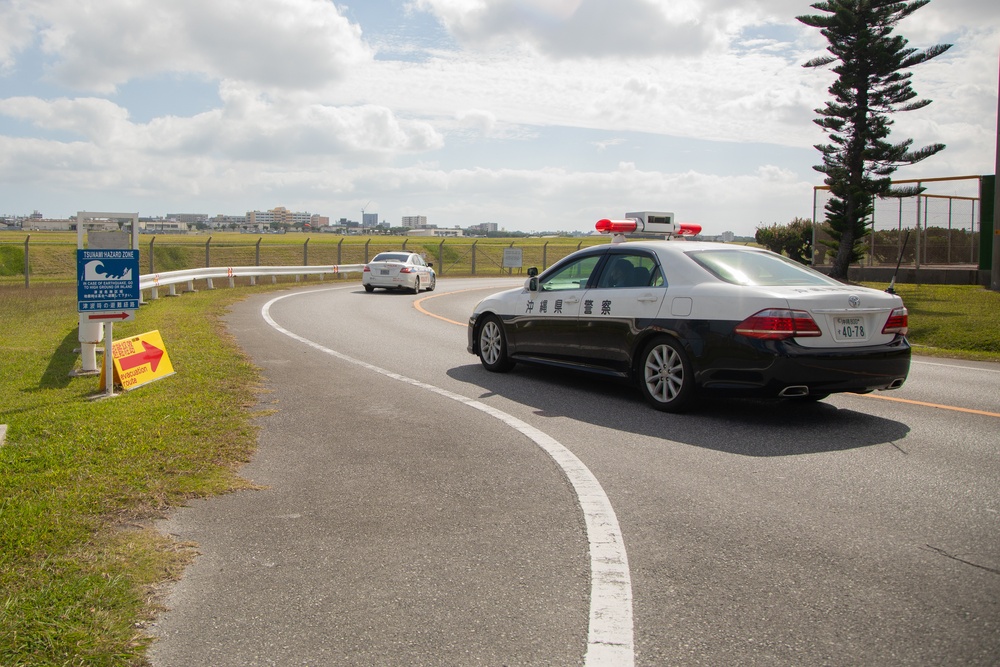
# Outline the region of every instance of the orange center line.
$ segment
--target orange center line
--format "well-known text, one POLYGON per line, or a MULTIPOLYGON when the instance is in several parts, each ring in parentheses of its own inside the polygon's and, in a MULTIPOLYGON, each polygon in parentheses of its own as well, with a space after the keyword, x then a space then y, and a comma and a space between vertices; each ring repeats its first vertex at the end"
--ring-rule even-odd
POLYGON ((869 394, 861 395, 866 398, 870 398, 909 404, 921 406, 948 410, 984 416, 1000 418, 1000 413, 979 410, 939 404, 879 395, 869 394))
POLYGON ((423 314, 441 320, 445 322, 464 327, 468 325, 468 322, 459 322, 431 312, 427 310, 422 306, 423 302, 431 299, 465 292, 489 290, 496 292, 505 288, 494 285, 487 287, 478 287, 452 291, 429 295, 414 301, 414 308, 423 314))

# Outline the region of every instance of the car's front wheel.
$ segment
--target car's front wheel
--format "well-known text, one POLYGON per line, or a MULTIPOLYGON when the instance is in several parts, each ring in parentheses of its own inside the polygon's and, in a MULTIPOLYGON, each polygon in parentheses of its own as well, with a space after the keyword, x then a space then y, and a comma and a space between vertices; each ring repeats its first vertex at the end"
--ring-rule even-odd
POLYGON ((646 401, 656 409, 667 412, 678 412, 684 410, 690 402, 694 389, 694 380, 692 368, 685 352, 676 340, 666 337, 658 337, 645 347, 640 361, 639 378, 640 389, 646 401))
POLYGON ((478 330, 478 352, 482 365, 488 370, 494 372, 505 372, 513 368, 514 362, 508 356, 506 337, 499 318, 494 315, 488 315, 478 330))

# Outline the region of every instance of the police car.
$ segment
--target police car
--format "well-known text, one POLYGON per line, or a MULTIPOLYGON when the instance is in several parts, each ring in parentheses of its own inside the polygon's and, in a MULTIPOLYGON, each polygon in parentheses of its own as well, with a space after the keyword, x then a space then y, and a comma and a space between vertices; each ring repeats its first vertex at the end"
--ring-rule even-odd
POLYGON ((840 282, 765 249, 680 239, 623 241, 623 234, 633 231, 662 234, 668 238, 698 234, 700 226, 675 224, 672 213, 628 212, 625 220, 600 220, 597 230, 615 235, 615 242, 576 251, 540 274, 532 268, 523 287, 494 294, 477 304, 468 324, 468 352, 478 355, 486 370, 505 373, 519 361, 580 370, 634 381, 649 404, 662 411, 675 412, 689 408, 696 396, 704 394, 820 400, 835 392, 865 393, 901 387, 908 374, 911 352, 906 337, 909 315, 898 295, 840 282))
POLYGON ((365 290, 370 293, 379 288, 400 290, 404 289, 416 294, 422 290, 433 291, 436 285, 436 275, 433 269, 433 264, 425 262, 421 255, 407 251, 389 251, 379 253, 363 267, 362 284, 365 290))

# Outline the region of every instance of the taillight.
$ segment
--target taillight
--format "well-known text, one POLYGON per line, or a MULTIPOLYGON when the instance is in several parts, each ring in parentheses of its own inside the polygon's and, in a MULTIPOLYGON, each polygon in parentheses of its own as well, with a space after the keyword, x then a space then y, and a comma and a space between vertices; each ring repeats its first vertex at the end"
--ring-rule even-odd
POLYGON ((765 309, 749 317, 736 326, 735 330, 738 334, 752 338, 763 339, 783 339, 795 337, 820 337, 822 333, 814 320, 807 312, 787 309, 765 309))
POLYGON ((363 272, 370 272, 370 267, 366 264, 365 266, 364 264, 363 272))
POLYGON ((891 313, 885 325, 882 330, 882 334, 898 334, 905 335, 908 331, 908 310, 904 307, 900 307, 894 309, 891 313))
POLYGON ((411 273, 411 268, 406 266, 404 266, 400 269, 399 273, 411 273))

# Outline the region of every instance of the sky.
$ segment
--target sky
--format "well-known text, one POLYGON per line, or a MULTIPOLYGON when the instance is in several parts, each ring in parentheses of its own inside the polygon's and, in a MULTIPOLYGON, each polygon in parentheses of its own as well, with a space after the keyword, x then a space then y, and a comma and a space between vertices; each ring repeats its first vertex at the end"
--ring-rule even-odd
MULTIPOLYGON (((404 216, 424 216, 437 227, 465 227, 489 221, 510 232, 590 231, 597 220, 637 210, 672 211, 678 220, 702 225, 706 234, 752 235, 757 227, 813 216, 813 187, 822 184, 816 145, 828 140, 813 120, 835 76, 829 68, 804 68, 802 63, 826 53, 826 39, 794 17, 815 12, 807 0, 357 0, 353 3, 311 0, 0 0, 0 214, 66 218, 80 211, 138 212, 142 216, 194 213, 234 215, 277 207, 360 221, 363 210, 396 227, 404 216)), ((1000 5, 993 0, 932 0, 895 29, 918 50, 946 42, 955 45, 944 54, 911 70, 917 95, 934 101, 923 109, 894 115, 892 140, 913 139, 915 147, 944 142, 944 152, 896 172, 897 179, 995 173, 1000 5)))

